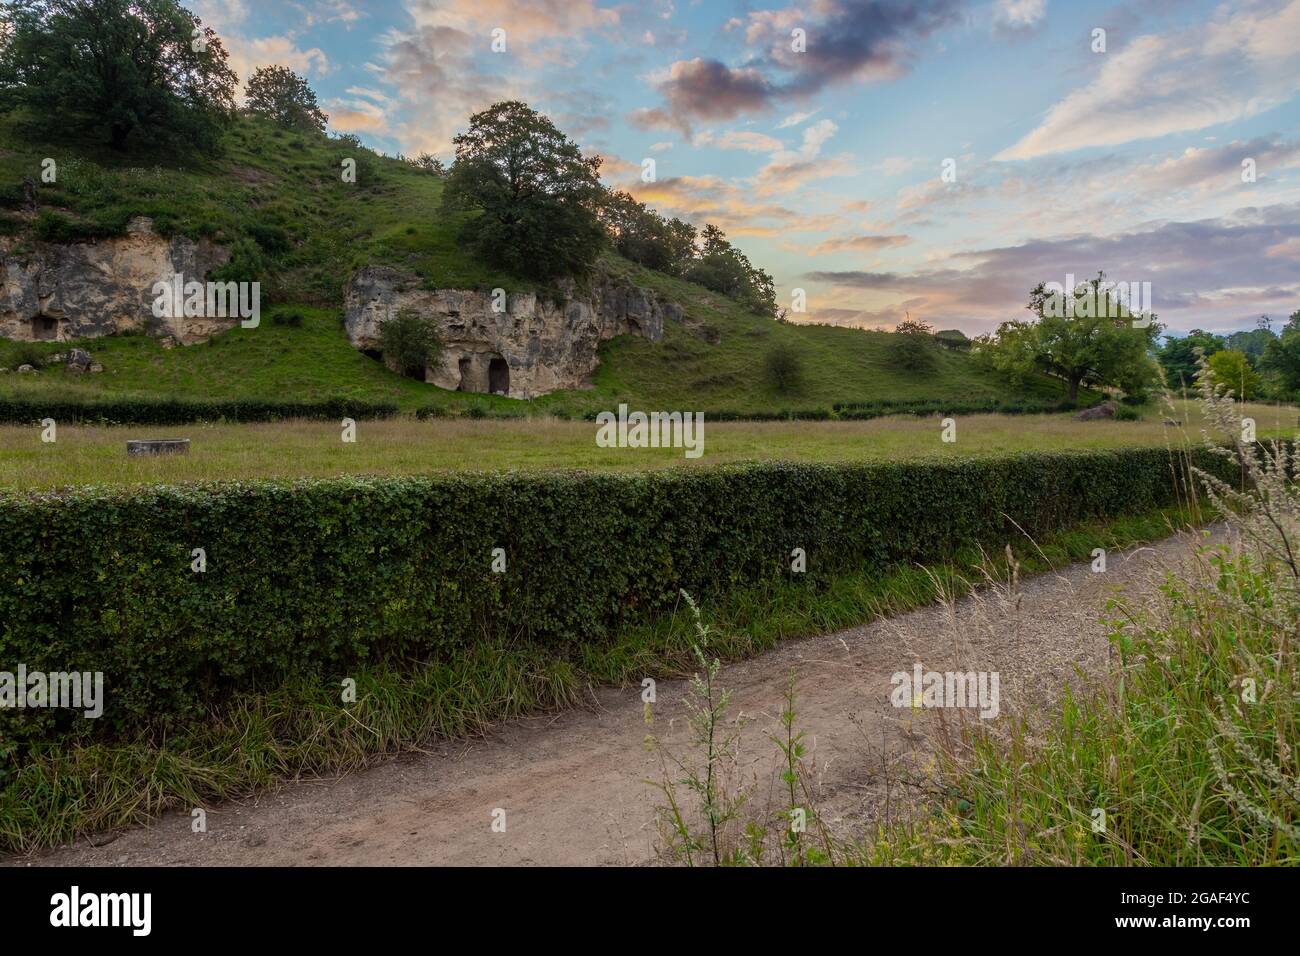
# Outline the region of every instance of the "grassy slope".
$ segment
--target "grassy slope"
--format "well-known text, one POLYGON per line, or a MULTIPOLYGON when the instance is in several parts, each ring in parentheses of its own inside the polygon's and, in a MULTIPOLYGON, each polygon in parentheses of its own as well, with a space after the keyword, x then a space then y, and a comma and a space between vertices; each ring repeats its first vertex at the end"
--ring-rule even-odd
MULTIPOLYGON (((351 349, 341 328, 341 289, 347 277, 366 263, 388 263, 422 276, 432 286, 528 290, 536 285, 486 267, 464 256, 454 241, 461 219, 441 213, 441 180, 334 140, 281 130, 260 120, 242 119, 230 133, 225 156, 172 168, 140 165, 145 159, 114 156, 95 143, 32 144, 9 119, 0 130, 13 147, 0 151, 0 190, 7 190, 12 205, 23 176, 37 177, 43 156, 57 160, 58 182, 37 187, 41 209, 63 211, 82 229, 119 234, 133 215, 151 216, 160 233, 210 237, 232 246, 266 228, 283 230, 288 250, 261 249, 265 263, 250 265, 244 278, 263 282, 263 324, 256 330, 234 329, 209 345, 167 350, 144 336, 83 342, 108 372, 76 383, 55 369, 26 380, 0 376, 0 394, 29 393, 93 398, 96 394, 312 398, 339 396, 396 401, 406 409, 429 403, 498 403, 506 400, 450 393, 393 375, 351 349), (274 325, 269 301, 305 316, 300 329, 274 325), (342 183, 339 164, 347 156, 359 157, 358 184, 342 183)), ((1062 384, 1044 378, 1015 389, 962 354, 939 352, 933 372, 911 374, 892 365, 888 333, 781 325, 747 313, 724 297, 609 255, 604 266, 681 303, 692 326, 708 326, 722 337, 716 346, 673 323, 660 344, 626 336, 605 345, 594 389, 550 395, 536 403, 544 408, 601 409, 624 399, 641 407, 751 411, 824 407, 838 401, 1060 397, 1062 384), (763 357, 780 342, 801 354, 804 373, 801 385, 783 394, 764 382, 763 357)), ((27 242, 31 226, 12 212, 0 212, 0 224, 27 242)), ((0 339, 0 367, 17 365, 18 351, 0 339)), ((67 346, 42 345, 50 353, 67 346)))

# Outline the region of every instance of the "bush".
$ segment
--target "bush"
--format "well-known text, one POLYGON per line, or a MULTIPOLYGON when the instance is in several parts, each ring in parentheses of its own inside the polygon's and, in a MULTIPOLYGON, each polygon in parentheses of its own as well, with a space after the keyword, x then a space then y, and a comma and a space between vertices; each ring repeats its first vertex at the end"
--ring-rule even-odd
POLYGON ((379 346, 387 365, 400 374, 424 380, 426 367, 436 364, 442 353, 443 345, 437 320, 431 316, 421 315, 412 310, 406 309, 383 322, 379 330, 379 346))
MULTIPOLYGON (((300 328, 304 320, 303 312, 296 310, 278 310, 272 316, 272 323, 279 326, 283 326, 293 328, 300 328)), ((215 341, 210 338, 209 342, 215 341)))
POLYGON ((802 377, 802 364, 797 352, 787 344, 779 344, 768 353, 765 359, 765 369, 769 383, 779 391, 783 392, 798 386, 802 377))
MULTIPOLYGON (((1003 545, 1009 535, 1035 535, 1088 520, 1151 510, 1186 495, 1183 472, 1166 449, 861 464, 770 463, 625 474, 477 474, 232 483, 127 489, 83 488, 56 493, 0 493, 0 660, 24 662, 29 671, 103 671, 107 703, 102 719, 90 722, 63 711, 0 711, 0 735, 19 742, 136 731, 174 732, 242 692, 296 676, 336 682, 357 666, 425 660, 498 636, 568 654, 672 608, 680 588, 710 599, 736 587, 786 577, 791 546, 807 550, 807 585, 816 588, 847 571, 945 559, 965 544, 1003 545), (507 573, 492 573, 491 552, 501 546, 508 552, 507 573), (191 549, 206 549, 206 573, 191 572, 191 549)), ((1199 462, 1230 479, 1237 467, 1202 449, 1199 462)))
POLYGON ((49 416, 59 422, 79 422, 115 424, 175 425, 207 421, 260 422, 299 418, 320 420, 389 418, 399 411, 395 404, 342 399, 294 403, 257 400, 184 401, 163 399, 125 399, 93 402, 16 398, 0 398, 0 423, 33 424, 49 416))

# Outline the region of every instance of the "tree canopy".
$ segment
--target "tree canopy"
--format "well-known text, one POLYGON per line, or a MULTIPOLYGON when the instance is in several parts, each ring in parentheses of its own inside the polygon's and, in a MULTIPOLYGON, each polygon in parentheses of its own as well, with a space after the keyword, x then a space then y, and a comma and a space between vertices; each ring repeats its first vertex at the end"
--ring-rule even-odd
POLYGON ((246 84, 246 109, 251 113, 268 117, 280 125, 290 129, 324 131, 329 117, 318 106, 316 95, 305 78, 285 67, 274 65, 256 69, 246 84))
POLYGON ((233 113, 237 78, 227 65, 227 53, 217 35, 175 0, 14 0, 0 5, 0 12, 9 25, 8 35, 0 45, 0 110, 27 109, 32 121, 54 129, 102 135, 114 149, 125 149, 131 140, 212 148, 233 113))
POLYGON ((1107 289, 1102 272, 1096 278, 1079 284, 1072 293, 1074 307, 1064 310, 1042 283, 1032 290, 1027 308, 1036 315, 1036 321, 1015 320, 1002 323, 995 334, 978 339, 979 352, 997 368, 1019 379, 1032 371, 1042 371, 1064 379, 1069 402, 1077 401, 1080 385, 1119 387, 1132 397, 1142 398, 1157 378, 1156 366, 1149 353, 1161 328, 1154 315, 1136 317, 1107 289))
POLYGON ((456 159, 448 176, 443 201, 452 209, 478 210, 481 214, 467 218, 460 234, 463 243, 489 262, 523 276, 544 279, 587 272, 603 244, 606 235, 596 215, 604 193, 598 177, 600 157, 587 157, 548 119, 520 101, 504 101, 470 117, 469 130, 455 137, 456 159))

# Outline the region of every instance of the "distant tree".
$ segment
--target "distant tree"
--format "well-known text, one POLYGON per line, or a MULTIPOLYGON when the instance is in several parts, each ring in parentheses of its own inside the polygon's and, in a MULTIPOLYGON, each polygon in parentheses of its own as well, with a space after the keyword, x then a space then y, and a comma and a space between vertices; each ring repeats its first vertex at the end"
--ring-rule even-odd
POLYGON ((1254 329, 1234 332, 1226 336, 1225 347, 1239 351, 1245 354, 1253 369, 1257 365, 1270 343, 1278 337, 1266 326, 1260 326, 1254 329))
POLYGON ((1076 403, 1081 385, 1118 386, 1134 398, 1142 399, 1158 374, 1150 353, 1161 328, 1154 315, 1145 316, 1140 326, 1125 306, 1104 285, 1104 275, 1100 273, 1096 279, 1079 284, 1074 291, 1072 309, 1060 309, 1060 294, 1049 293, 1042 283, 1031 291, 1028 307, 1038 320, 1004 322, 993 336, 981 338, 977 351, 997 368, 1019 379, 1035 370, 1064 378, 1068 400, 1076 403))
POLYGON ((935 354, 935 345, 932 335, 932 326, 921 320, 912 320, 909 313, 904 321, 899 323, 895 329, 895 335, 890 344, 890 352, 894 362, 901 367, 910 370, 922 370, 933 365, 935 354))
POLYGON ((712 224, 706 224, 700 235, 702 252, 686 273, 685 278, 736 300, 754 312, 772 318, 777 312, 774 278, 760 268, 755 268, 745 254, 729 242, 720 228, 712 224))
POLYGON ((69 129, 104 136, 113 149, 124 150, 133 137, 155 148, 161 143, 213 149, 232 115, 237 77, 227 66, 227 53, 217 35, 175 0, 13 0, 0 6, 0 22, 8 22, 8 35, 0 44, 0 110, 26 109, 34 122, 62 131, 69 129))
POLYGON ((447 172, 445 164, 438 158, 426 152, 422 152, 417 158, 410 162, 417 168, 439 177, 445 176, 447 172))
POLYGON ((1167 386, 1174 390, 1193 388, 1198 372, 1196 349, 1201 349, 1207 357, 1226 347, 1223 337, 1195 329, 1182 338, 1169 337, 1157 352, 1157 358, 1164 370, 1167 386))
POLYGON ((442 354, 444 346, 437 321, 431 316, 423 315, 406 308, 382 323, 379 328, 379 347, 386 363, 394 372, 423 380, 426 367, 435 364, 442 354))
POLYGON ((274 65, 256 69, 246 85, 246 108, 248 112, 267 117, 285 128, 324 132, 329 117, 319 109, 316 95, 305 78, 285 67, 274 65))
POLYGON ((779 391, 784 392, 798 386, 802 376, 802 364, 798 354, 789 344, 781 343, 774 347, 765 357, 765 367, 769 380, 779 391))
POLYGON ((1255 397, 1260 384, 1260 377, 1251 366, 1245 353, 1235 350, 1222 350, 1208 357, 1207 362, 1217 381, 1227 386, 1238 400, 1247 400, 1255 397))
POLYGON ((644 266, 672 275, 681 276, 690 268, 696 253, 696 233, 694 227, 676 218, 668 220, 638 201, 627 192, 617 191, 608 194, 602 208, 602 217, 616 251, 625 257, 644 266))
POLYGON ((1264 355, 1260 359, 1260 368, 1274 374, 1279 381, 1285 397, 1293 398, 1300 389, 1300 309, 1292 314, 1278 337, 1267 345, 1264 355))
POLYGON ((499 102, 470 118, 469 130, 455 137, 456 157, 443 194, 449 209, 479 210, 482 215, 467 217, 460 234, 461 242, 492 264, 519 274, 543 280, 587 272, 604 244, 606 235, 596 215, 604 193, 598 177, 600 157, 586 157, 551 121, 520 101, 499 102))

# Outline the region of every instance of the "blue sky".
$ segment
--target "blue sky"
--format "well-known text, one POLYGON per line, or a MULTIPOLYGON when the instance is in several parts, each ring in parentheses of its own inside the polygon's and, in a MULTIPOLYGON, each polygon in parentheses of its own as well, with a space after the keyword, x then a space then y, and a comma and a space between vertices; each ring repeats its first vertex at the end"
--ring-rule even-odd
POLYGON ((193 0, 191 8, 222 35, 241 78, 258 65, 285 64, 308 76, 337 129, 389 153, 453 155, 451 141, 471 113, 501 98, 520 98, 546 113, 587 150, 604 156, 604 179, 667 214, 720 225, 753 260, 775 274, 782 305, 803 288, 809 320, 890 328, 906 314, 975 335, 1020 316, 1032 285, 1106 271, 1110 279, 1151 283, 1153 308, 1172 331, 1249 328, 1264 313, 1278 326, 1300 306, 1300 0, 1263 0, 1221 4, 1172 0, 1096 4, 1074 0, 919 0, 817 0, 783 5, 655 0, 633 3, 551 0, 193 0), (655 182, 641 180, 646 158, 655 160, 655 182), (493 30, 504 30, 505 52, 493 51, 493 30), (1254 181, 1243 181, 1243 161, 1254 166, 1254 181), (956 181, 941 177, 948 160, 956 181))

